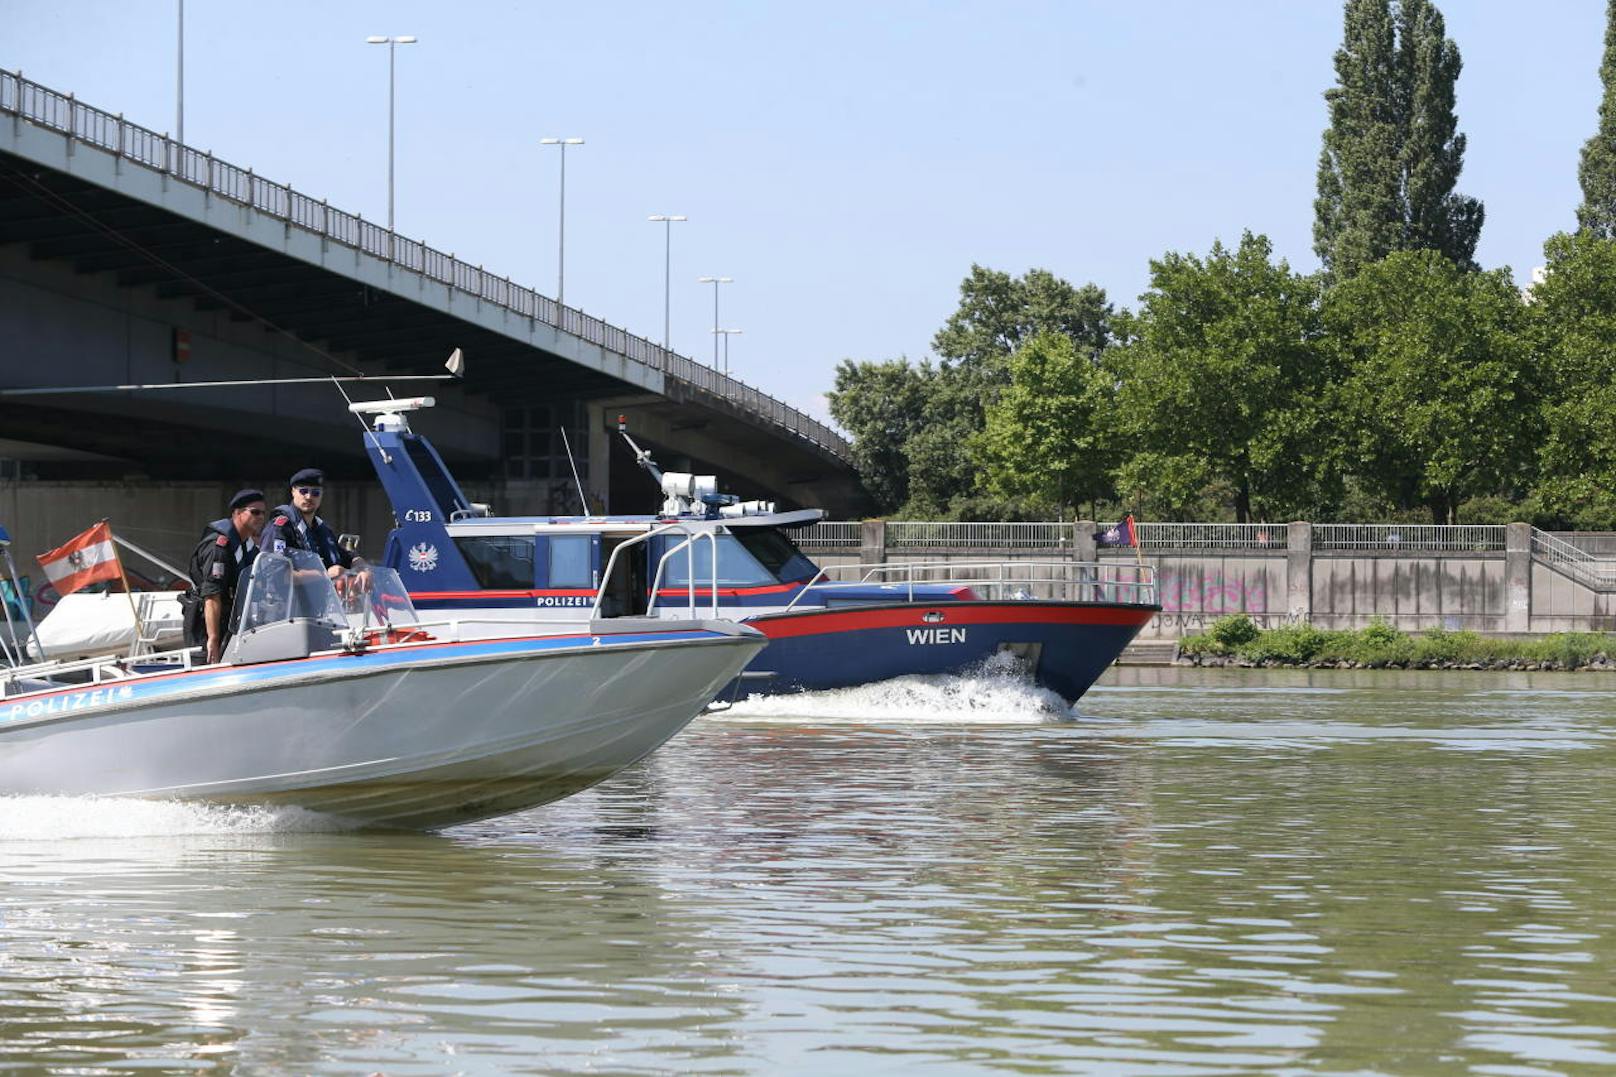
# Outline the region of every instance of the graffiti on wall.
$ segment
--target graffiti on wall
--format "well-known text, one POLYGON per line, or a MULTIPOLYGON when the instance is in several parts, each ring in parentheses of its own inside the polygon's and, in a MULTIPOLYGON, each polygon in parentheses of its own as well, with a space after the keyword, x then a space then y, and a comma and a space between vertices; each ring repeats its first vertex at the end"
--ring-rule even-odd
POLYGON ((1250 578, 1233 574, 1192 572, 1163 568, 1159 574, 1160 600, 1164 613, 1196 613, 1219 614, 1236 612, 1267 613, 1267 578, 1261 574, 1250 578))

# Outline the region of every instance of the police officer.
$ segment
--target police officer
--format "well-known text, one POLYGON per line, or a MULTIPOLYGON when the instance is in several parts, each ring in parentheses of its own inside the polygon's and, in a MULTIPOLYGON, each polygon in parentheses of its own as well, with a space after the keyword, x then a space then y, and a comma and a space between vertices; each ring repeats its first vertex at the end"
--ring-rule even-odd
POLYGON ((182 600, 187 646, 204 646, 207 663, 218 663, 230 633, 230 618, 238 582, 259 548, 255 541, 264 526, 266 511, 264 494, 255 488, 237 491, 229 503, 230 515, 207 525, 191 559, 190 570, 191 588, 182 600))
POLYGON ((267 552, 284 552, 289 549, 309 550, 319 556, 333 579, 339 579, 345 569, 363 573, 369 567, 365 560, 340 546, 335 532, 316 514, 323 498, 324 476, 320 469, 306 468, 290 477, 290 503, 274 508, 260 539, 260 547, 267 552))

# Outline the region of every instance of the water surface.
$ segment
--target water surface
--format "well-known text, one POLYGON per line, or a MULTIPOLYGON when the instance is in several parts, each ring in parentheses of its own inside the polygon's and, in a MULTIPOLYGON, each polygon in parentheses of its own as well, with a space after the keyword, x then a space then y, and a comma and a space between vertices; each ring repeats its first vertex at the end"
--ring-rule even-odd
POLYGON ((1034 690, 983 681, 929 681, 749 704, 701 720, 648 761, 594 791, 550 807, 433 836, 345 832, 314 816, 122 802, 0 797, 0 1061, 18 1069, 81 1074, 175 1071, 262 1073, 720 1072, 1311 1073, 1595 1073, 1616 1065, 1616 838, 1609 793, 1616 768, 1616 675, 1116 670, 1071 717, 1034 690))

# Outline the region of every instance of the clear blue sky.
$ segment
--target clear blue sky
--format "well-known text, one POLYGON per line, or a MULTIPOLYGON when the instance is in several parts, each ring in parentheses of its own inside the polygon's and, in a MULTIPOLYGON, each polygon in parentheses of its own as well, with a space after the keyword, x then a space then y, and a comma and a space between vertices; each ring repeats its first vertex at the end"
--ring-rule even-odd
MULTIPOLYGON (((1217 237, 1234 242, 1244 228, 1267 233, 1293 266, 1310 270, 1313 180, 1342 9, 1334 0, 1138 0, 1134 2, 606 3, 188 0, 185 129, 188 143, 378 221, 386 214, 386 49, 363 44, 366 34, 417 34, 422 42, 398 50, 398 229, 554 295, 557 239, 557 157, 540 136, 585 137, 567 157, 567 301, 657 340, 662 335, 663 231, 647 214, 684 213, 690 222, 673 226, 673 346, 710 359, 713 291, 696 277, 727 274, 721 321, 744 330, 730 350, 736 375, 820 416, 839 359, 923 358, 973 261, 1016 273, 1042 266, 1076 283, 1095 281, 1129 307, 1148 283, 1148 261, 1168 250, 1204 252, 1217 237)), ((1464 59, 1458 115, 1470 142, 1459 189, 1486 202, 1479 261, 1527 278, 1547 236, 1574 223, 1577 153, 1595 125, 1605 4, 1599 0, 1440 2, 1464 59)), ((0 0, 0 65, 162 131, 174 126, 175 0, 0 0)))

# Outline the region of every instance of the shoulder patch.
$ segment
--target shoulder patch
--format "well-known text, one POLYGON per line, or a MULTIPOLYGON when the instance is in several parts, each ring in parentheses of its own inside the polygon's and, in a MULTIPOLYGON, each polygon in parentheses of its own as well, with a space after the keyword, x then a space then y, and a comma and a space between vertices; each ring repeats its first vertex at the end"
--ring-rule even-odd
POLYGON ((288 517, 279 514, 273 521, 274 526, 285 526, 288 522, 288 517))
POLYGON ((216 546, 221 547, 226 547, 228 544, 228 536, 224 534, 218 534, 216 542, 216 546))

